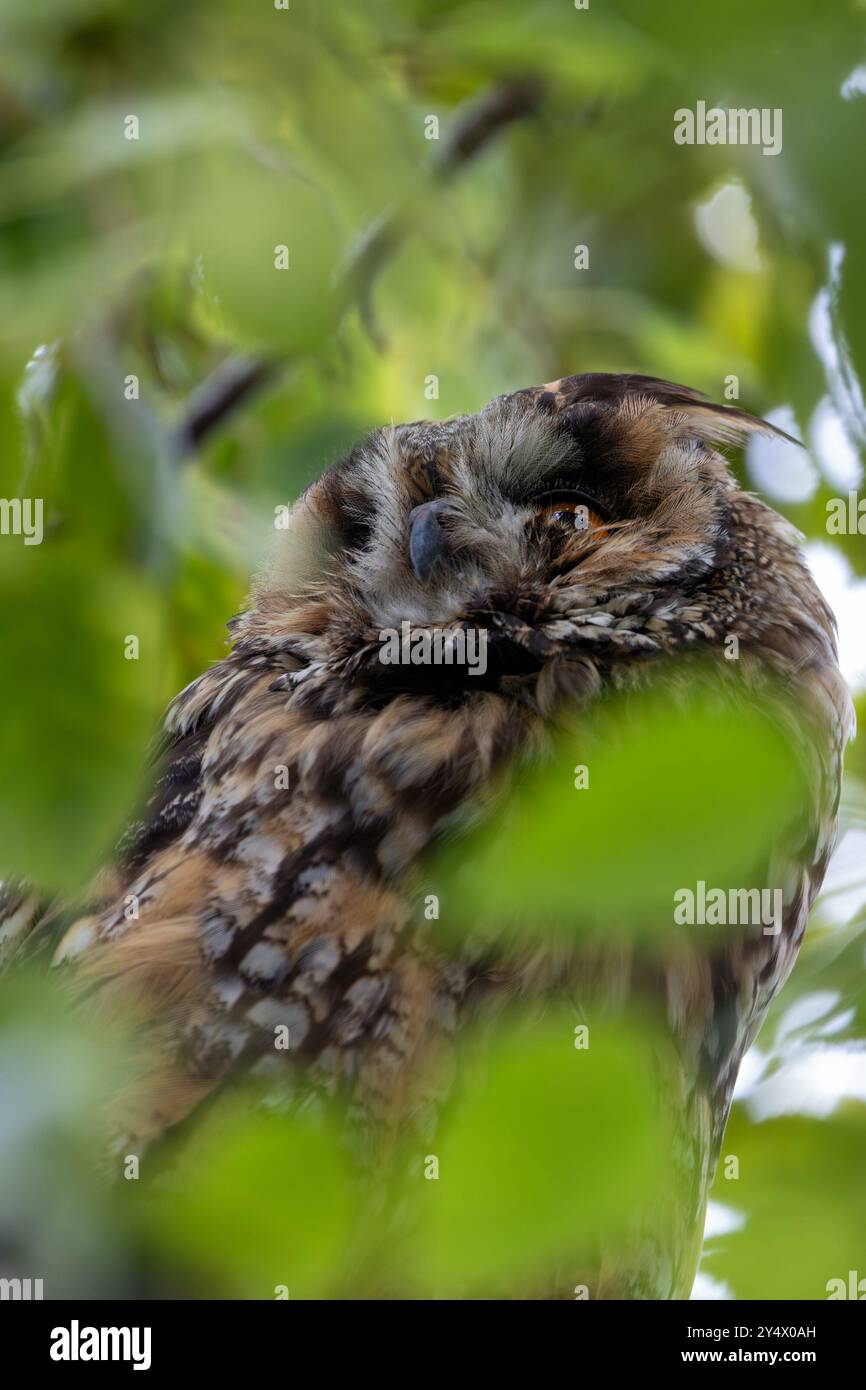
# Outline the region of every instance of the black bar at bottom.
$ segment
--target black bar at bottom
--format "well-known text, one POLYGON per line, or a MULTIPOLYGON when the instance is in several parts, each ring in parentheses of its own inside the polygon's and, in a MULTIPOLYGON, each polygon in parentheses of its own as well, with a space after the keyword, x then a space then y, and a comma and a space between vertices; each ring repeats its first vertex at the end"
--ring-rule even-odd
POLYGON ((387 1381, 415 1377, 406 1361, 412 1346, 428 1376, 437 1363, 452 1374, 457 1361, 467 1376, 475 1360, 487 1380, 500 1358, 513 1373, 515 1355, 536 1362, 539 1376, 559 1349, 575 1373, 597 1366, 665 1372, 674 1367, 806 1365, 825 1375, 856 1361, 864 1326, 856 1311, 837 1302, 599 1303, 558 1304, 327 1302, 60 1302, 0 1302, 0 1330, 6 1362, 60 1377, 101 1371, 157 1376, 187 1371, 242 1376, 246 1385, 274 1372, 295 1381, 309 1378, 311 1356, 332 1376, 342 1360, 358 1375, 381 1374, 387 1381), (448 1335, 452 1328, 461 1340, 455 1344, 448 1335), (549 1343, 561 1333, 561 1349, 549 1343))

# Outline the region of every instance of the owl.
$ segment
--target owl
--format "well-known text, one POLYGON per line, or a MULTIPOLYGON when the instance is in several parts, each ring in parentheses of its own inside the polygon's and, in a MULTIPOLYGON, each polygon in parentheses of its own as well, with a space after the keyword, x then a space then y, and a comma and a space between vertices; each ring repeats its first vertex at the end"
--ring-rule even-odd
POLYGON ((372 1154, 431 1114, 424 1080, 431 1055, 447 1052, 478 1019, 508 1002, 607 988, 621 998, 649 990, 663 1014, 676 1070, 660 1080, 680 1134, 678 1210, 640 1231, 630 1250, 586 1272, 591 1297, 684 1298, 691 1288, 704 1208, 740 1062, 794 961, 833 846, 844 746, 852 731, 852 708, 836 660, 833 617, 805 567, 792 526, 737 483, 719 447, 772 427, 681 386, 642 376, 591 373, 501 396, 475 415, 382 428, 321 475, 299 499, 243 614, 232 619, 230 652, 178 695, 168 711, 159 775, 145 815, 127 834, 96 908, 65 932, 57 962, 86 988, 87 1007, 135 1015, 148 1032, 147 1062, 116 1104, 117 1133, 136 1150, 193 1122, 209 1100, 248 1074, 275 1085, 290 1072, 298 1095, 340 1095, 372 1154), (581 948, 443 942, 414 905, 414 874, 432 846, 475 818, 499 814, 491 789, 567 720, 578 724, 616 694, 649 685, 673 700, 697 657, 747 704, 765 687, 783 692, 777 718, 808 769, 807 804, 791 809, 796 828, 785 847, 783 918, 775 935, 747 928, 639 966, 619 944, 581 948), (383 659, 384 633, 399 634, 398 653, 424 637, 448 660, 383 659), (275 1052, 274 1033, 287 1028, 291 1048, 275 1052), (725 658, 732 637, 740 659, 725 658))

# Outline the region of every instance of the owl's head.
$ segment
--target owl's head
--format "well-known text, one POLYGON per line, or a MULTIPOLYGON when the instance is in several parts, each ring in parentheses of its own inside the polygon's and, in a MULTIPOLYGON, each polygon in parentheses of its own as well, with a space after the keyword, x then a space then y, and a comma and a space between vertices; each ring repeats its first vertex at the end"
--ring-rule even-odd
POLYGON ((518 691, 549 704, 562 692, 590 691, 631 667, 682 648, 718 647, 732 635, 782 669, 816 648, 822 660, 833 660, 832 619, 797 552, 795 532, 779 515, 739 488, 717 443, 739 443, 751 432, 773 428, 735 408, 714 405, 692 390, 644 377, 588 374, 499 397, 477 415, 380 429, 310 486, 296 507, 280 558, 259 589, 256 606, 238 636, 309 667, 339 669, 376 691, 424 688, 450 698, 479 688, 518 691), (421 631, 455 637, 449 656, 415 662, 405 637, 421 631), (458 640, 466 633, 484 637, 485 662, 453 659, 475 648, 458 640), (402 661, 383 658, 383 645, 394 632, 402 635, 402 661))

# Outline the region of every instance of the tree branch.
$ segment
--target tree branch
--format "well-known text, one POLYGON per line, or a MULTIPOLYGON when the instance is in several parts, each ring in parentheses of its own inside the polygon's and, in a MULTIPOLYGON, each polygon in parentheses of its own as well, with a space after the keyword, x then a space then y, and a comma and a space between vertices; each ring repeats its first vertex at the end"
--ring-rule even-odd
POLYGON ((174 442, 177 452, 182 456, 195 452, 214 427, 223 421, 247 399, 280 371, 282 364, 274 359, 258 359, 231 354, 196 388, 187 401, 182 419, 175 432, 174 442))

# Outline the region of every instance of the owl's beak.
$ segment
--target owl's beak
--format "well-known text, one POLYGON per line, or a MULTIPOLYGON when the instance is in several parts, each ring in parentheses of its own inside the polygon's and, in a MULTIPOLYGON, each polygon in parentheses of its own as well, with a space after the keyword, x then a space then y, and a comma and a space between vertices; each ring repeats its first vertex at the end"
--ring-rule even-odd
POLYGON ((425 582, 429 577, 436 563, 446 552, 448 547, 447 538, 438 518, 447 505, 442 499, 421 504, 411 509, 409 521, 409 555, 413 570, 420 581, 425 582))

